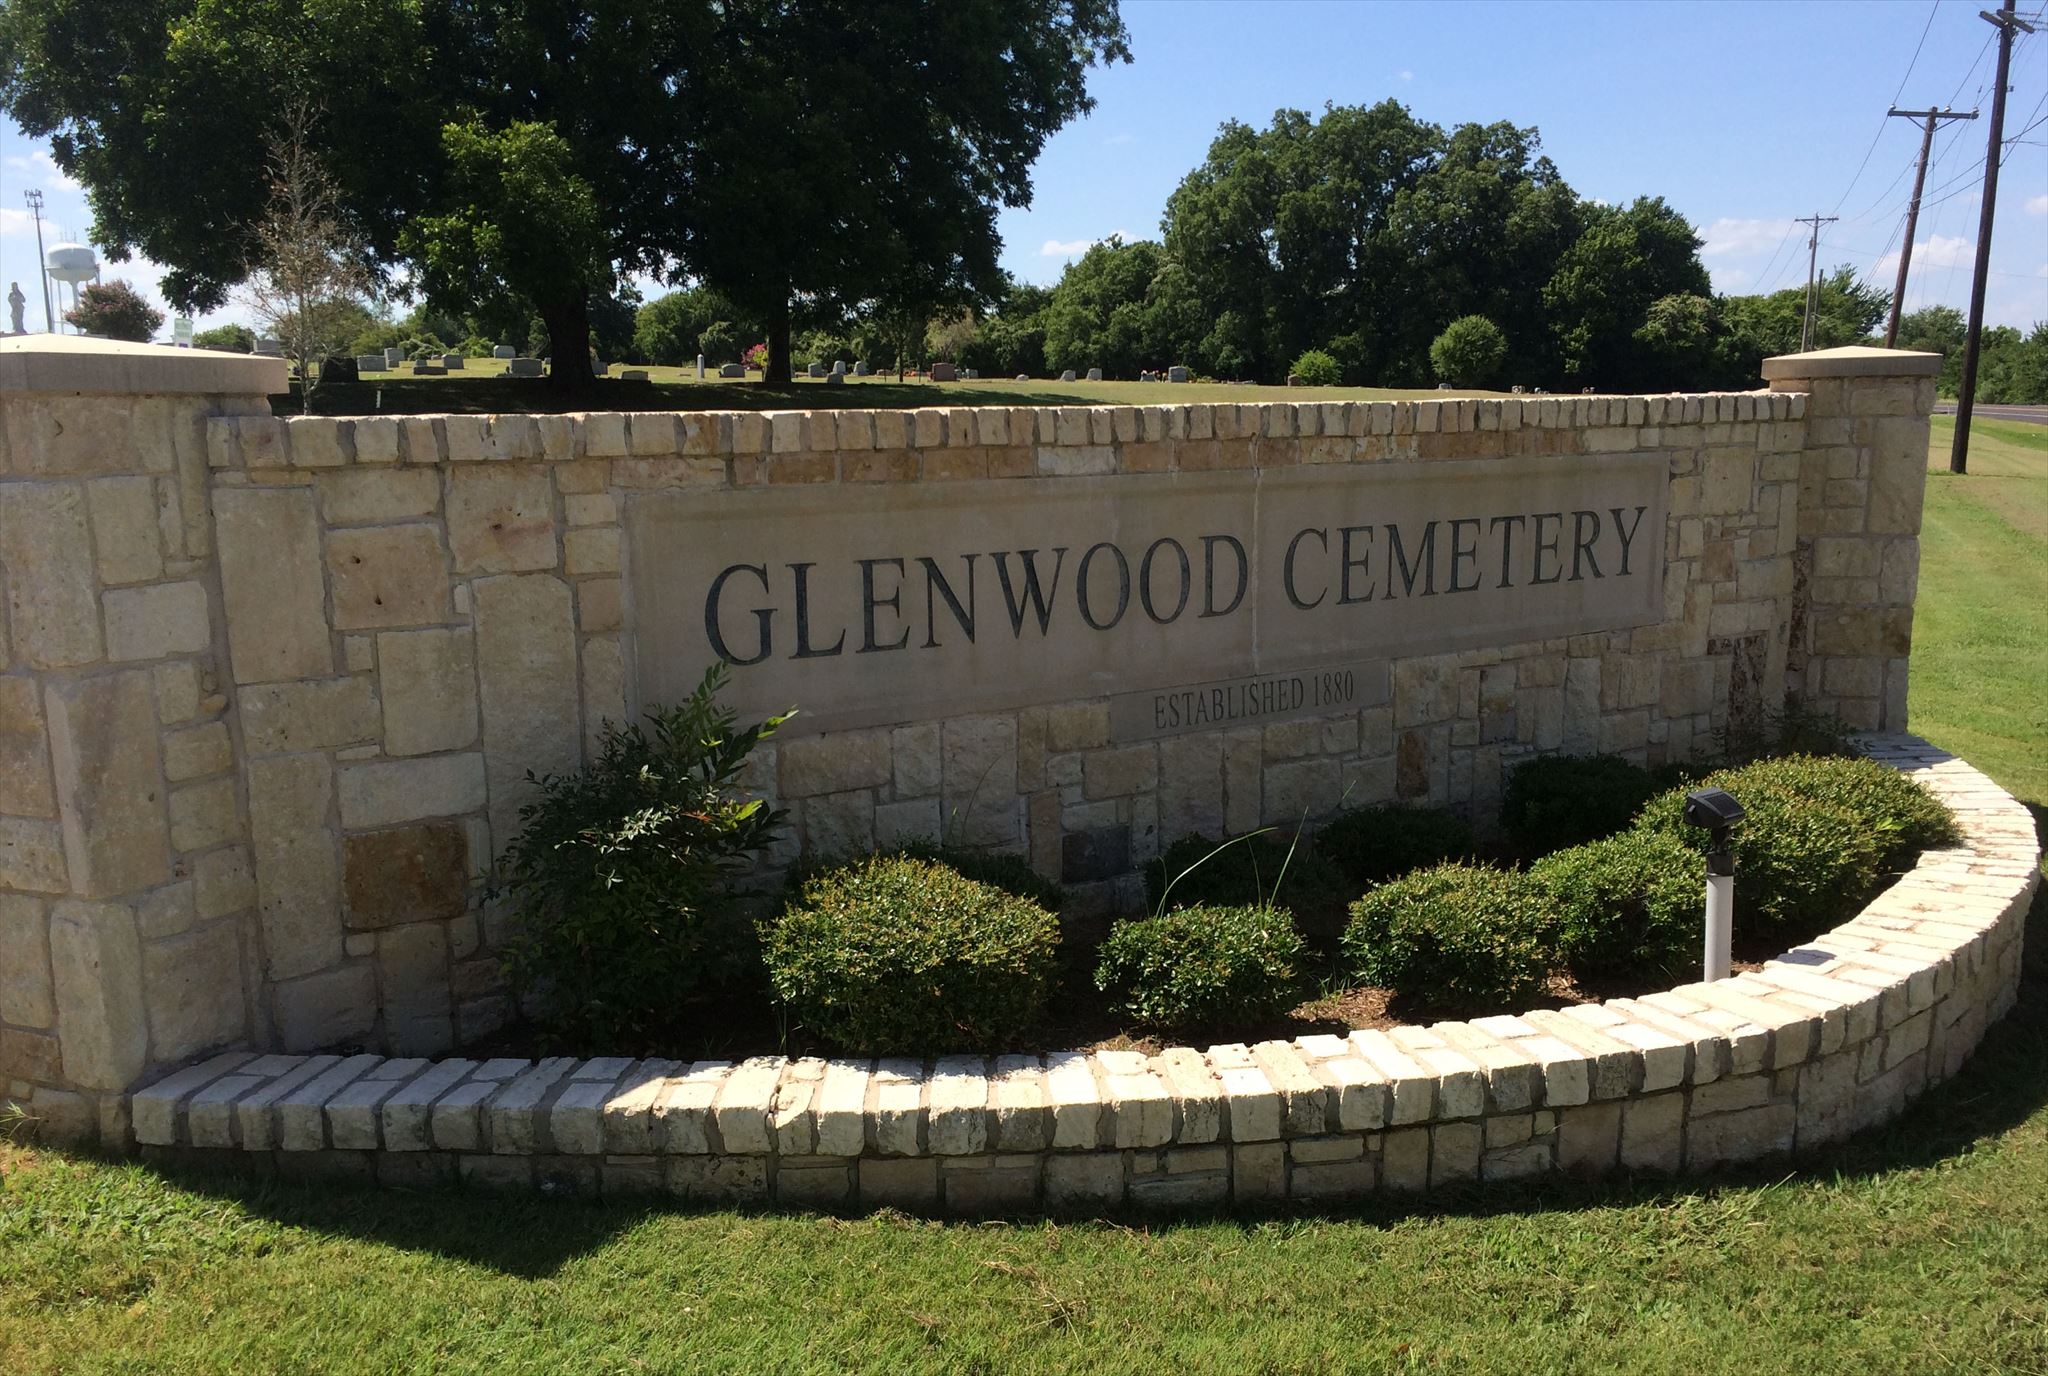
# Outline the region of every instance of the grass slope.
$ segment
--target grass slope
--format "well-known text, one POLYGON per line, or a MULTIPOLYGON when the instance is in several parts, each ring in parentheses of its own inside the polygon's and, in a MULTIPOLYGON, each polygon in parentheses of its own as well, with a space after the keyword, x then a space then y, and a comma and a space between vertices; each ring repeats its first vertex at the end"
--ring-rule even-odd
MULTIPOLYGON (((2023 1000, 1963 1073, 1902 1122, 1813 1161, 1674 1185, 1652 1181, 1475 1190, 1432 1200, 1428 1215, 1377 1202, 1352 1212, 1183 1222, 936 1224, 883 1215, 848 1221, 163 1176, 143 1167, 0 1145, 0 1373, 709 1372, 1279 1372, 2048 1373, 2048 905, 2036 904, 2023 1000)), ((1980 422, 1972 477, 1930 483, 1913 692, 1915 729, 1966 755, 2037 805, 2048 799, 2048 738, 2041 711, 2047 552, 2037 521, 2048 472, 2048 433, 1980 422)))

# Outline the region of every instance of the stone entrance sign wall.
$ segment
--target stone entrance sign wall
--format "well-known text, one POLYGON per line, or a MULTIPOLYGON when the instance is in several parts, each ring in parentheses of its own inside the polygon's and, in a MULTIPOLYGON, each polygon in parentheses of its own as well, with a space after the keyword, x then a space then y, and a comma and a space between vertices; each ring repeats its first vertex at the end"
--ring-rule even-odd
POLYGON ((1424 801, 1489 814, 1514 763, 1537 752, 1609 750, 1650 762, 1694 754, 1725 728, 1799 700, 1871 729, 1902 729, 1933 356, 1848 349, 1767 362, 1771 391, 1714 395, 814 412, 272 418, 282 361, 39 337, 0 342, 0 1087, 64 1136, 127 1140, 122 1091, 214 1051, 300 1052, 350 1046, 430 1056, 490 1032, 512 1014, 482 879, 529 795, 526 774, 578 768, 602 722, 684 690, 709 660, 704 602, 730 568, 715 624, 735 660, 764 655, 745 700, 813 716, 758 757, 751 783, 792 809, 786 849, 847 850, 928 834, 1020 852, 1098 910, 1133 896, 1137 867, 1180 834, 1318 819, 1343 802, 1424 801), (1022 552, 1035 548, 1047 609, 1041 630, 1022 552))

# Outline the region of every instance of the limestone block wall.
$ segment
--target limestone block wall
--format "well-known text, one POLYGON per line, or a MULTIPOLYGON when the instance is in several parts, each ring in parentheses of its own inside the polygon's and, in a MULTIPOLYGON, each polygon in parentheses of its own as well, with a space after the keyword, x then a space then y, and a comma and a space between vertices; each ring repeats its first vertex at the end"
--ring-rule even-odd
POLYGON ((40 355, 0 352, 0 760, 0 1089, 62 1137, 123 1137, 123 1090, 154 1071, 222 1045, 264 1044, 271 1035, 260 996, 265 973, 230 683, 218 649, 226 622, 215 558, 206 426, 213 417, 269 411, 263 394, 284 384, 282 362, 54 341, 40 355))
POLYGON ((1851 348, 1766 360, 1765 375, 1772 390, 1807 396, 1806 447, 1800 468, 1794 606, 1788 662, 1791 691, 1803 702, 1867 730, 1903 730, 1906 723, 1907 683, 1927 457, 1928 423, 1935 397, 1936 357, 1851 348))
MULTIPOLYGON (((845 851, 927 834, 1022 853, 1097 910, 1136 897, 1138 867, 1184 831, 1230 832, 1381 800, 1446 804, 1488 817, 1513 764, 1534 753, 1612 751, 1649 763, 1700 751, 1722 730, 1782 706, 1793 661, 1835 697, 1895 726, 1887 696, 1850 694, 1869 663, 1890 675, 1897 620, 1852 602, 1862 584, 1799 578, 1811 474, 1927 426, 1919 355, 1883 355, 1833 383, 1852 417, 1910 394, 1912 414, 1859 422, 1818 458, 1804 392, 1232 405, 274 419, 262 397, 282 381, 251 375, 238 390, 179 391, 213 356, 145 349, 152 372, 80 378, 104 360, 50 360, 0 342, 8 451, 0 473, 0 568, 6 612, 0 692, 0 1074, 10 1095, 92 1120, 98 1099, 217 1048, 294 1053, 345 1047, 432 1056, 490 1034, 514 1014, 484 880, 538 774, 577 768, 603 721, 631 713, 635 627, 623 514, 637 495, 663 491, 712 504, 738 489, 794 483, 824 489, 1328 465, 1651 454, 1667 467, 1662 619, 1636 628, 1393 660, 1380 704, 1319 717, 1115 745, 1104 698, 785 737, 758 756, 752 783, 792 809, 784 850, 845 851)), ((1887 459, 1884 480, 1827 480, 1821 502, 1889 504, 1853 535, 1895 546, 1905 468, 1887 459)))

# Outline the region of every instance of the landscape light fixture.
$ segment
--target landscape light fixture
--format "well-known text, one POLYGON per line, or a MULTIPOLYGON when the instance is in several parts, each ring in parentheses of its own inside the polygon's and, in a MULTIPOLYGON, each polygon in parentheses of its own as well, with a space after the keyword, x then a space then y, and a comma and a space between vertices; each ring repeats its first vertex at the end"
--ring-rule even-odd
POLYGON ((1746 816, 1740 803, 1725 790, 1708 788, 1686 793, 1682 820, 1710 832, 1712 845, 1706 855, 1706 905, 1704 947, 1704 981, 1711 982, 1727 978, 1730 974, 1735 872, 1731 838, 1733 826, 1746 816))

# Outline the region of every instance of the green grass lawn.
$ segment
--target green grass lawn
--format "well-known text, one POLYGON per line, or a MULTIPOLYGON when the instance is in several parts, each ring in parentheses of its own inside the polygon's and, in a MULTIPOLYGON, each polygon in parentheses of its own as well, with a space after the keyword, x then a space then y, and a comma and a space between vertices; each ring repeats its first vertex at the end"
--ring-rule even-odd
MULTIPOLYGON (((208 1179, 0 1145, 0 1373, 365 1372, 1224 1372, 2011 1373, 2048 1371, 2048 917, 2037 903, 2023 1000, 1963 1072, 1903 1121, 1814 1160, 1702 1180, 1480 1189, 1433 1199, 1427 1214, 1376 1203, 1352 1212, 1167 1222, 937 1224, 888 1215, 839 1220, 208 1179)), ((2048 431, 1979 421, 1972 477, 1930 482, 1913 691, 1915 729, 1966 755, 2036 805, 2048 800, 2048 734, 2043 721, 2048 431)))
MULTIPOLYGON (((897 381, 893 375, 853 378, 838 386, 802 376, 786 387, 694 376, 694 369, 655 367, 645 383, 599 378, 592 388, 563 396, 545 381, 506 378, 504 360, 470 359, 464 371, 441 377, 418 377, 409 373, 369 374, 358 384, 331 384, 314 390, 314 411, 325 414, 351 415, 377 412, 557 412, 567 410, 733 410, 839 408, 851 409, 981 405, 1138 405, 1231 402, 1387 400, 1499 394, 1490 392, 1350 387, 1304 388, 1216 383, 1189 384, 991 379, 945 383, 897 381)), ((277 414, 298 414, 297 397, 273 397, 277 414)))

